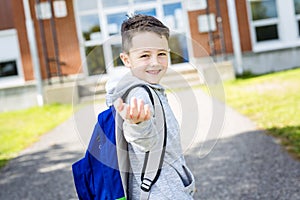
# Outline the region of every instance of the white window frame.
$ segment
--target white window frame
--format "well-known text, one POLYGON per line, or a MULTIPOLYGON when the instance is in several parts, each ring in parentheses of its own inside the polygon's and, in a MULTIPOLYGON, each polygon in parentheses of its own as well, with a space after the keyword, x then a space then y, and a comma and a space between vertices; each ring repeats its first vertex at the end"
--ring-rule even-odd
POLYGON ((276 4, 277 12, 277 18, 265 19, 254 21, 252 21, 252 15, 250 1, 252 0, 247 0, 247 8, 249 20, 251 40, 252 44, 252 48, 253 52, 260 52, 276 50, 284 49, 289 48, 296 47, 300 46, 300 37, 299 37, 297 21, 295 18, 294 0, 287 0, 283 1, 279 0, 275 0, 276 4), (266 25, 277 25, 279 39, 275 40, 256 42, 256 35, 255 28, 261 26, 266 25))
MULTIPOLYGON (((296 15, 296 22, 297 28, 298 26, 299 21, 300 23, 300 14, 296 15)), ((298 37, 300 38, 300 28, 298 28, 298 33, 298 37)))
POLYGON ((205 14, 199 15, 197 19, 198 25, 198 32, 201 33, 208 33, 209 31, 213 31, 212 32, 217 30, 216 19, 216 17, 214 13, 210 13, 209 15, 205 14))
MULTIPOLYGON (((298 24, 300 21, 300 13, 298 14, 295 13, 295 7, 294 10, 293 10, 295 14, 296 21, 296 25, 298 32, 298 37, 300 40, 300 28, 298 28, 298 24)), ((293 4, 294 2, 294 0, 293 0, 293 4)))
POLYGON ((187 0, 186 2, 187 10, 190 11, 203 10, 207 8, 207 1, 205 0, 187 0))
POLYGON ((6 55, 1 53, 0 58, 0 62, 15 61, 17 66, 17 73, 19 74, 14 76, 0 77, 0 88, 14 86, 18 85, 22 85, 25 83, 21 58, 21 55, 19 46, 19 42, 18 38, 17 31, 16 29, 8 29, 6 30, 1 30, 0 33, 0 37, 4 37, 10 38, 7 40, 11 42, 14 44, 4 44, 3 47, 5 47, 4 51, 8 52, 9 55, 3 56, 6 55), (13 53, 14 55, 11 54, 13 53))

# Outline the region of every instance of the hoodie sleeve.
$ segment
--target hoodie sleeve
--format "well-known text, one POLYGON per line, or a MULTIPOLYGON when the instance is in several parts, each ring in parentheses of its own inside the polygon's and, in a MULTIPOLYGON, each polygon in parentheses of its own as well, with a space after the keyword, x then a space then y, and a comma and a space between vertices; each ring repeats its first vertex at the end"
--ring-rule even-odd
POLYGON ((147 92, 142 88, 134 88, 129 94, 127 100, 126 98, 126 103, 130 102, 131 97, 135 97, 138 99, 142 99, 145 103, 150 105, 151 114, 152 114, 151 118, 149 120, 142 122, 138 124, 132 124, 125 121, 124 121, 123 125, 124 135, 127 142, 131 144, 135 147, 144 152, 151 150, 155 145, 158 139, 159 139, 159 135, 155 125, 154 110, 153 106, 150 100, 150 98, 147 92))

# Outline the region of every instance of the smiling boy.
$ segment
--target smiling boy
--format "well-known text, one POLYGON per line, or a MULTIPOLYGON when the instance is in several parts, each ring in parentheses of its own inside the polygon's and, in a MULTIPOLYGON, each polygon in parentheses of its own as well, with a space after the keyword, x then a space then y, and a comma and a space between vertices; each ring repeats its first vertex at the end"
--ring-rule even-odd
MULTIPOLYGON (((194 187, 194 176, 186 165, 181 146, 179 125, 168 103, 164 88, 160 85, 160 81, 167 71, 169 58, 169 47, 168 43, 169 35, 169 29, 157 19, 155 17, 144 15, 136 15, 124 21, 122 25, 122 45, 123 51, 120 55, 120 57, 126 67, 130 69, 131 74, 124 76, 116 85, 106 87, 110 88, 107 94, 107 103, 110 107, 114 102, 117 111, 124 120, 123 127, 124 137, 128 143, 129 159, 132 171, 129 175, 127 199, 131 200, 140 199, 141 187, 141 173, 144 160, 145 152, 152 150, 157 142, 161 137, 164 131, 156 127, 156 114, 152 105, 148 94, 144 89, 139 87, 132 90, 124 103, 120 98, 132 85, 141 84, 145 84, 155 90, 162 104, 165 114, 167 130, 167 144, 162 168, 158 179, 151 189, 149 197, 150 200, 156 200, 179 199, 177 200, 193 199, 194 187)), ((112 80, 108 80, 108 85, 116 82, 112 80)))
POLYGON ((120 56, 126 67, 128 67, 132 70, 132 74, 138 78, 152 84, 158 84, 166 72, 168 65, 168 57, 169 51, 167 39, 164 35, 160 36, 156 33, 150 32, 145 32, 142 34, 135 34, 132 39, 132 45, 129 51, 121 54, 120 56))
MULTIPOLYGON (((168 65, 168 44, 166 36, 159 36, 158 34, 150 32, 145 32, 141 34, 136 34, 132 39, 132 46, 128 53, 121 53, 120 57, 126 67, 130 68, 132 75, 148 83, 153 84, 158 84, 167 71, 168 65)), ((137 99, 133 97, 132 101, 132 105, 133 106, 129 107, 125 104, 123 105, 127 108, 124 109, 122 103, 118 107, 120 113, 122 110, 127 111, 121 113, 124 119, 131 120, 132 123, 138 123, 150 119, 150 111, 148 105, 144 106, 143 100, 141 98, 137 103, 137 99)))

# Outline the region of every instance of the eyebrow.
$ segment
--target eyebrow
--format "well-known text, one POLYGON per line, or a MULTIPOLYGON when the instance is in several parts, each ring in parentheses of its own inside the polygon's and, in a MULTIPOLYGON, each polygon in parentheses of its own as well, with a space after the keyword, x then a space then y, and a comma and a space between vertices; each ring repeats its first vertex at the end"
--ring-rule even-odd
POLYGON ((143 50, 140 52, 151 52, 151 50, 154 50, 152 49, 159 51, 171 52, 170 51, 170 49, 164 49, 150 48, 144 48, 146 49, 142 48, 138 48, 136 49, 130 50, 129 53, 132 52, 138 51, 139 50, 143 50))

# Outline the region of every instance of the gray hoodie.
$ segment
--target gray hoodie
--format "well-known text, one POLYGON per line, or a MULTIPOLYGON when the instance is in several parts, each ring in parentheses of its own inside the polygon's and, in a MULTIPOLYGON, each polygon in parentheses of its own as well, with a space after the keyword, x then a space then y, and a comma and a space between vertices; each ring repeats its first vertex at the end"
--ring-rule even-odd
MULTIPOLYGON (((146 84, 155 90, 162 103, 166 117, 167 131, 167 144, 162 170, 157 182, 151 188, 149 199, 152 200, 188 200, 193 199, 193 194, 195 190, 195 185, 194 176, 186 165, 182 152, 180 137, 180 129, 177 121, 170 107, 163 87, 158 84, 149 84, 127 73, 126 75, 115 79, 113 78, 108 81, 106 87, 107 92, 106 101, 108 106, 112 105, 115 100, 123 95, 132 85, 140 84, 146 84)), ((141 175, 145 152, 151 150, 157 141, 163 133, 163 130, 158 129, 155 125, 155 113, 148 94, 143 88, 139 87, 134 89, 130 92, 126 101, 128 103, 131 97, 136 97, 143 100, 145 103, 150 105, 152 115, 151 119, 137 124, 131 124, 125 121, 123 124, 123 131, 125 139, 128 143, 129 159, 131 168, 133 173, 129 173, 128 190, 128 200, 140 200, 140 195, 141 175)))

